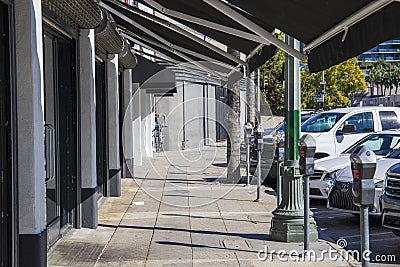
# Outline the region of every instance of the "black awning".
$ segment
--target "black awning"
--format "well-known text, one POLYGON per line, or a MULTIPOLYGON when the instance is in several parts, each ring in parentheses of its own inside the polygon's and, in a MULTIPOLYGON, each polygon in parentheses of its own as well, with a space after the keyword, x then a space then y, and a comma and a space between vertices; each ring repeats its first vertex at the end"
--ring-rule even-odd
MULTIPOLYGON (((243 0, 228 0, 233 4, 251 14, 273 28, 277 28, 306 44, 311 42, 348 17, 367 5, 377 1, 369 0, 360 0, 356 1, 340 0, 322 0, 318 1, 310 0, 297 1, 289 0, 282 0, 278 1, 274 0, 253 1, 243 0)), ((379 11, 365 18, 349 28, 343 42, 344 30, 320 45, 310 51, 308 61, 309 67, 312 72, 320 71, 364 52, 384 41, 396 38, 400 35, 400 2, 394 2, 379 11)), ((174 2, 178 0, 171 0, 174 2)))
MULTIPOLYGON (((377 4, 378 1, 368 0, 349 1, 345 0, 305 0, 301 1, 285 0, 273 0, 253 1, 245 0, 228 0, 229 7, 269 32, 276 28, 299 40, 306 45, 322 35, 338 24, 367 6, 371 4, 377 4)), ((369 13, 359 21, 342 29, 308 51, 308 65, 312 72, 320 71, 364 52, 385 41, 400 37, 400 21, 398 17, 400 13, 400 2, 394 1, 374 13, 369 13)), ((176 11, 243 31, 250 32, 241 25, 224 15, 201 0, 154 0, 158 3, 171 10, 176 11)), ((252 42, 203 26, 180 19, 176 20, 202 33, 243 52, 248 52, 253 46, 252 42)), ((252 62, 264 62, 268 57, 264 58, 260 56, 260 60, 256 58, 252 62)), ((138 0, 145 4, 146 0, 138 0)))
MULTIPOLYGON (((117 3, 113 0, 101 0, 108 6, 132 20, 148 29, 173 44, 206 56, 220 62, 233 66, 238 64, 222 55, 200 44, 188 37, 148 19, 136 14, 128 9, 133 8, 125 3, 117 3)), ((241 25, 231 20, 224 18, 222 14, 201 1, 171 1, 167 1, 168 5, 173 5, 176 9, 186 13, 190 12, 195 16, 220 24, 246 32, 252 33, 241 25)), ((203 26, 178 19, 176 20, 187 26, 230 47, 247 54, 253 51, 259 44, 259 43, 226 33, 203 26)), ((133 33, 145 44, 178 61, 187 61, 165 49, 161 48, 154 43, 163 44, 158 39, 151 36, 126 21, 111 11, 117 24, 133 33), (146 43, 146 39, 152 41, 146 43)), ((255 54, 249 62, 251 72, 261 65, 275 54, 276 47, 272 45, 263 48, 261 53, 255 54)), ((196 61, 205 61, 195 56, 181 52, 196 61)), ((258 20, 253 17, 254 20, 266 27, 261 20, 258 20)), ((248 14, 242 12, 245 16, 252 17, 248 14)), ((269 27, 268 30, 272 31, 273 29, 269 27)))
MULTIPOLYGON (((195 17, 246 32, 253 33, 240 24, 227 18, 222 14, 207 4, 200 0, 165 0, 167 1, 160 0, 156 0, 156 2, 173 10, 195 17)), ((230 47, 247 54, 256 48, 259 43, 225 33, 219 31, 211 28, 179 19, 174 18, 174 19, 187 26, 197 31, 222 43, 229 45, 230 47)), ((238 10, 243 15, 254 20, 261 26, 271 32, 273 28, 262 21, 245 12, 238 10)), ((147 5, 146 1, 143 0, 139 0, 142 4, 147 5)))
POLYGON ((138 62, 137 66, 132 70, 132 83, 140 83, 140 89, 146 90, 147 93, 155 93, 159 94, 168 93, 176 93, 176 81, 175 74, 173 71, 166 68, 139 55, 136 55, 138 62))
MULTIPOLYGON (((112 1, 103 0, 103 2, 125 16, 149 30, 155 34, 175 45, 179 46, 202 55, 208 56, 213 59, 233 66, 237 65, 237 63, 202 45, 184 35, 181 34, 171 29, 165 27, 153 21, 142 16, 136 14, 124 8, 112 1)), ((141 30, 137 27, 127 22, 116 14, 111 11, 115 20, 118 24, 126 28, 135 33, 135 34, 144 38, 151 39, 152 41, 160 43, 160 41, 141 30)), ((189 57, 197 59, 195 56, 184 53, 189 57)))

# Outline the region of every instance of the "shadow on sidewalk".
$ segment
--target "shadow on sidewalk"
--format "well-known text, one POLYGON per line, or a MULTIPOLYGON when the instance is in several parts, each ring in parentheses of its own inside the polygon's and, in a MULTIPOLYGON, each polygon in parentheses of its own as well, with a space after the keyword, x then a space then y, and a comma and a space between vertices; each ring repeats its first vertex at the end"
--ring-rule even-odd
POLYGON ((206 248, 223 250, 234 251, 239 252, 237 251, 244 252, 252 252, 254 253, 259 251, 257 250, 250 250, 235 248, 220 247, 212 246, 197 244, 183 243, 179 242, 167 241, 157 241, 156 243, 163 245, 183 246, 185 247, 206 248))
MULTIPOLYGON (((249 220, 236 219, 232 219, 217 217, 199 216, 192 215, 178 214, 171 214, 173 213, 167 214, 163 213, 163 216, 171 216, 186 217, 202 219, 209 219, 218 220, 229 221, 246 222, 250 222, 255 224, 262 223, 268 223, 271 221, 261 221, 253 220, 249 219, 249 220)), ((268 217, 270 217, 269 215, 268 217)))
MULTIPOLYGON (((121 228, 133 229, 148 230, 158 230, 167 231, 188 232, 209 235, 233 236, 239 237, 247 239, 261 240, 265 240, 265 241, 269 240, 269 235, 267 234, 259 234, 237 233, 233 233, 219 232, 213 231, 197 230, 183 229, 179 228, 161 227, 153 227, 141 226, 123 225, 119 225, 116 227, 121 228)), ((116 226, 105 224, 99 224, 99 226, 104 227, 110 227, 115 228, 116 226)))

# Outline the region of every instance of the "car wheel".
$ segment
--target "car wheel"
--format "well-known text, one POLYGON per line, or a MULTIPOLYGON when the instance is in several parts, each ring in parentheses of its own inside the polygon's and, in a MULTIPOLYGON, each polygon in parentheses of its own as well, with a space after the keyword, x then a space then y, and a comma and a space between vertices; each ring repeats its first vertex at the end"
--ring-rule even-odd
POLYGON ((392 231, 395 235, 400 236, 400 230, 392 230, 392 231))

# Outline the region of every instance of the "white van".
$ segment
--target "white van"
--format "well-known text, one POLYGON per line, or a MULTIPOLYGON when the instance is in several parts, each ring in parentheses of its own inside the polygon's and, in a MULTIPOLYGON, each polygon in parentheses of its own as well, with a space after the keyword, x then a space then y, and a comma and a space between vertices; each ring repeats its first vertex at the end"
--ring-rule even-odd
POLYGON ((324 112, 317 114, 306 121, 301 127, 301 134, 306 133, 312 135, 316 141, 316 151, 315 158, 321 158, 329 156, 336 156, 356 142, 365 136, 374 132, 378 132, 389 129, 400 129, 400 108, 394 107, 377 107, 361 107, 341 108, 324 112))

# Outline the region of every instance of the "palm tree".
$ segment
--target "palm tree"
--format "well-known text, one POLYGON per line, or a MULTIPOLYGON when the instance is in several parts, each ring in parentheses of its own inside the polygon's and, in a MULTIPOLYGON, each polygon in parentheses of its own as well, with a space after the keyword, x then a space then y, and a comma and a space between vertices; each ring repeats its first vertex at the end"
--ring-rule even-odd
POLYGON ((394 70, 393 71, 393 83, 395 87, 395 93, 397 96, 399 86, 400 78, 400 67, 397 63, 396 65, 393 65, 394 70))

